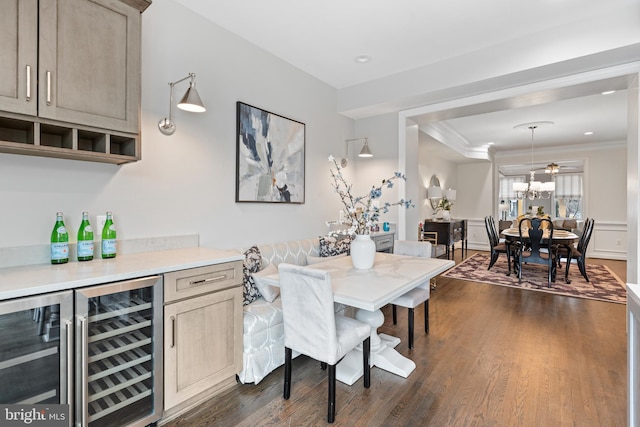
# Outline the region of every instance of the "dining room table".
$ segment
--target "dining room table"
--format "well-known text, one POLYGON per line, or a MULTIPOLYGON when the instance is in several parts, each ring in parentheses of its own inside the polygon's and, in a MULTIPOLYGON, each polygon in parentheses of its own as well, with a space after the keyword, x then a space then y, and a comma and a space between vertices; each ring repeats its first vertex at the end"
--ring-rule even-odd
MULTIPOLYGON (((373 268, 367 269, 355 269, 350 257, 327 257, 327 261, 306 266, 310 268, 329 271, 335 302, 356 308, 355 318, 371 325, 370 356, 371 367, 375 366, 406 378, 415 370, 416 364, 410 359, 400 354, 395 348, 401 342, 400 338, 377 332, 378 328, 384 323, 384 315, 381 308, 405 293, 422 284, 429 283, 432 278, 455 266, 455 261, 435 258, 424 258, 376 252, 373 268)), ((350 386, 363 375, 362 356, 362 347, 358 346, 344 357, 336 366, 336 379, 350 386)), ((279 286, 279 274, 265 276, 270 285, 279 286)))
MULTIPOLYGON (((569 268, 571 261, 572 248, 579 237, 578 235, 570 231, 564 230, 554 230, 552 236, 552 245, 563 246, 567 248, 567 257, 565 271, 565 281, 567 284, 571 283, 569 276, 569 268)), ((509 228, 502 231, 501 234, 505 238, 505 242, 507 246, 507 250, 510 250, 511 245, 517 242, 521 241, 520 233, 518 228, 509 228)), ((542 239, 542 243, 547 244, 549 237, 549 230, 544 230, 542 239)), ((526 245, 529 238, 528 231, 523 228, 523 234, 522 239, 526 245)))

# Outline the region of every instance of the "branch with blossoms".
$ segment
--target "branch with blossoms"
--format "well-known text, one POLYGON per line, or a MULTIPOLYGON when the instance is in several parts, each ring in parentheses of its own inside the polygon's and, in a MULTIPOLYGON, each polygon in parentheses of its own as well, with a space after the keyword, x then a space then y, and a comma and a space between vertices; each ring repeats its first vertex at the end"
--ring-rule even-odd
POLYGON ((333 180, 333 186, 336 192, 339 196, 347 214, 351 226, 348 231, 351 234, 368 234, 372 225, 378 221, 380 213, 387 213, 392 206, 415 207, 410 200, 407 201, 402 199, 394 203, 385 202, 381 208, 373 205, 373 201, 379 199, 382 195, 382 187, 393 188, 394 180, 399 179, 406 180, 406 176, 396 171, 393 176, 382 180, 381 184, 377 186, 373 186, 367 195, 363 196, 352 196, 352 185, 347 182, 342 173, 342 169, 335 158, 331 155, 328 160, 333 163, 336 169, 329 169, 333 180))

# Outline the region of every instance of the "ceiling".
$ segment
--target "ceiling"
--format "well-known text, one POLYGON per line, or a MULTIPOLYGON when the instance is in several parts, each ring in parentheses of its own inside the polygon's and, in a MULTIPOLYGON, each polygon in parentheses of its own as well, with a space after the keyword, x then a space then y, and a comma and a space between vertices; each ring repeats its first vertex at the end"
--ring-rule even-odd
MULTIPOLYGON (((419 68, 474 52, 500 48, 515 43, 523 49, 531 49, 531 58, 554 57, 553 51, 563 49, 570 40, 605 50, 611 46, 637 42, 640 2, 636 0, 543 0, 534 1, 484 0, 427 1, 423 0, 327 0, 320 2, 292 0, 175 0, 180 4, 339 90, 419 68), (369 62, 361 63, 355 59, 365 54, 369 62)), ((447 116, 433 114, 413 117, 421 126, 437 120, 473 148, 493 142, 493 151, 521 150, 531 146, 531 133, 513 129, 517 124, 538 121, 551 121, 555 124, 535 132, 536 147, 580 144, 626 139, 626 81, 621 78, 570 88, 563 93, 543 93, 469 111, 457 111, 447 116), (606 89, 619 89, 613 95, 600 95, 606 89), (594 131, 592 136, 584 136, 585 131, 594 131)), ((459 155, 451 154, 452 159, 463 160, 459 155)))

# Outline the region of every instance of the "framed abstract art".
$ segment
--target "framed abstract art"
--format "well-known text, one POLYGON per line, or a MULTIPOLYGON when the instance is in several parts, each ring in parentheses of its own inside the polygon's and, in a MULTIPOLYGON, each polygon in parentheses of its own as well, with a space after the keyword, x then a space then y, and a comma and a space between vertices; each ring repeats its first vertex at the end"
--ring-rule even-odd
POLYGON ((295 203, 305 203, 305 124, 241 102, 237 102, 237 146, 236 169, 236 202, 295 203))

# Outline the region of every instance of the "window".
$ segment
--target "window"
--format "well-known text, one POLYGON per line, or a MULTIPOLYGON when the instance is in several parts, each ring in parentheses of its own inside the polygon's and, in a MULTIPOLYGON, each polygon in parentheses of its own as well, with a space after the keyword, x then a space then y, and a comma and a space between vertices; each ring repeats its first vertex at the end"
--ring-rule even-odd
POLYGON ((525 178, 521 176, 513 177, 505 177, 501 176, 499 186, 499 203, 506 205, 506 215, 502 212, 505 212, 502 208, 498 208, 501 213, 501 219, 514 218, 518 217, 518 201, 515 193, 513 190, 513 183, 518 182, 525 182, 525 178))
POLYGON ((556 187, 555 196, 555 217, 582 219, 583 197, 583 173, 577 174, 562 174, 555 177, 556 187))

